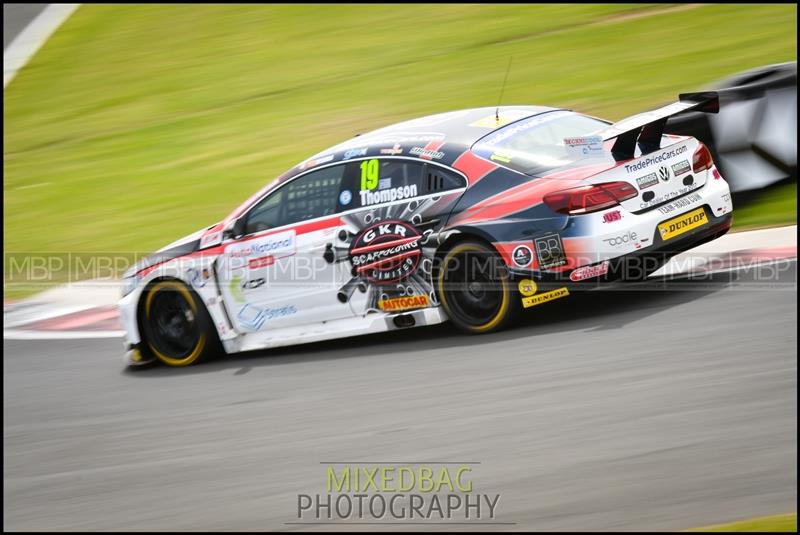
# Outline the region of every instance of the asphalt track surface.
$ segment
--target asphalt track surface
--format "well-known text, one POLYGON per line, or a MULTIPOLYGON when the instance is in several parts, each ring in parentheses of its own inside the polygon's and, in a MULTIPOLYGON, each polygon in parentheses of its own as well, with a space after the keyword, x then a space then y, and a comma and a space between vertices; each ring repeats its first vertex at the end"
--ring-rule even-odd
MULTIPOLYGON (((714 281, 657 284, 635 291, 584 293, 531 310, 519 328, 490 335, 467 338, 446 325, 228 357, 189 369, 154 368, 132 372, 123 370, 120 340, 4 341, 4 527, 8 530, 292 530, 310 527, 295 525, 298 494, 325 493, 325 462, 474 462, 472 477, 476 492, 502 494, 494 521, 511 522, 491 529, 578 530, 672 530, 795 510, 797 495, 797 315, 796 262, 785 262, 781 282, 751 286, 742 272, 716 276, 714 281)), ((449 529, 487 529, 478 525, 459 525, 449 529)), ((422 524, 421 529, 449 528, 422 524)))
MULTIPOLYGON (((797 509, 797 285, 752 288, 724 282, 724 276, 709 284, 669 284, 657 291, 602 292, 578 296, 531 311, 518 329, 481 337, 463 337, 447 325, 231 357, 189 369, 122 370, 120 340, 4 341, 4 530, 295 530, 297 494, 324 493, 324 462, 472 461, 476 491, 501 494, 496 529, 573 530, 672 530, 797 509)), ((4 4, 4 48, 47 4, 4 4)), ((784 282, 797 283, 794 269, 781 275, 784 282)), ((460 525, 450 529, 482 529, 488 526, 460 525)), ((447 529, 430 523, 421 529, 447 529)))
POLYGON ((40 13, 46 8, 48 4, 3 4, 3 30, 4 50, 19 33, 40 13))

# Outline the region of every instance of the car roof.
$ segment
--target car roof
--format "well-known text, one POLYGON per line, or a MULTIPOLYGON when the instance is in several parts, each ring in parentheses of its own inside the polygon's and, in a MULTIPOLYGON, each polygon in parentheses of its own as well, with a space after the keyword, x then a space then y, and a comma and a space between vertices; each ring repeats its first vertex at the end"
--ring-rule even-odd
POLYGON ((450 165, 477 141, 494 131, 514 122, 536 115, 563 109, 540 106, 502 106, 465 109, 426 116, 394 124, 359 135, 319 152, 290 169, 256 193, 231 213, 226 220, 237 217, 261 197, 300 174, 323 165, 344 162, 354 158, 404 156, 450 165))
POLYGON ((342 159, 345 152, 367 147, 390 148, 397 144, 405 156, 420 156, 409 152, 415 147, 423 147, 430 141, 440 141, 436 150, 447 154, 454 153, 460 155, 479 139, 508 124, 535 115, 560 109, 541 106, 504 106, 466 109, 426 116, 394 124, 356 136, 317 154, 312 159, 325 155, 334 155, 332 162, 342 159))

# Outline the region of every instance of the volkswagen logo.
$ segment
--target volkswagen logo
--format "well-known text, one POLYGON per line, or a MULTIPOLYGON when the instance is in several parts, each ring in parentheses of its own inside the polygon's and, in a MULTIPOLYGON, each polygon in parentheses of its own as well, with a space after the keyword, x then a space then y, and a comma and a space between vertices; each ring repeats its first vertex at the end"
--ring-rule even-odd
POLYGON ((659 177, 661 180, 665 182, 669 180, 670 176, 669 169, 665 166, 661 166, 658 171, 659 177))

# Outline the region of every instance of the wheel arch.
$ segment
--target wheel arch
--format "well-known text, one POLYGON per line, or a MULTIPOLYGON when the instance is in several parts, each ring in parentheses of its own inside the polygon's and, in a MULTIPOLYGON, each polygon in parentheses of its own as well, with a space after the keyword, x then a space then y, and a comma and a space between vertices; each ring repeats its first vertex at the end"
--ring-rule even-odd
MULTIPOLYGON (((483 246, 490 252, 497 256, 506 272, 508 273, 506 264, 502 254, 495 245, 490 235, 482 230, 473 228, 464 228, 447 236, 436 250, 436 260, 432 274, 434 282, 434 288, 439 302, 445 309, 452 321, 456 321, 452 315, 442 294, 443 289, 440 285, 440 271, 443 267, 449 252, 456 248, 459 244, 472 243, 483 246)), ((518 306, 513 299, 513 291, 508 285, 509 275, 506 275, 503 283, 504 293, 503 301, 497 316, 484 326, 469 330, 470 334, 476 334, 480 332, 487 332, 504 328, 516 320, 518 306)))
POLYGON ((481 229, 474 227, 458 227, 448 231, 449 233, 436 249, 436 257, 442 257, 445 253, 451 249, 457 244, 466 241, 478 241, 487 245, 499 255, 501 254, 494 244, 492 236, 481 229))
MULTIPOLYGON (((144 287, 139 294, 139 297, 136 306, 136 317, 137 327, 139 331, 142 342, 144 342, 143 319, 144 308, 147 296, 151 288, 162 281, 174 281, 186 286, 189 291, 196 295, 197 295, 186 281, 178 277, 167 275, 159 275, 147 281, 144 287)), ((199 303, 205 306, 201 299, 198 299, 199 303)))
POLYGON ((491 236, 486 232, 481 229, 473 227, 458 227, 447 231, 450 232, 437 248, 435 254, 435 258, 431 275, 434 282, 434 291, 436 292, 437 300, 442 303, 437 282, 439 275, 439 271, 446 254, 458 244, 466 242, 478 242, 488 247, 492 250, 502 259, 502 255, 493 242, 491 236))
POLYGON ((188 292, 192 295, 199 311, 204 311, 210 321, 206 335, 212 337, 206 341, 218 350, 222 347, 220 335, 217 329, 211 312, 201 296, 193 287, 189 282, 179 277, 168 274, 160 274, 147 281, 140 293, 136 305, 136 325, 139 332, 139 336, 140 340, 139 344, 140 350, 148 352, 150 351, 146 337, 146 330, 144 327, 144 314, 145 304, 150 290, 158 284, 166 281, 175 282, 185 287, 188 292))

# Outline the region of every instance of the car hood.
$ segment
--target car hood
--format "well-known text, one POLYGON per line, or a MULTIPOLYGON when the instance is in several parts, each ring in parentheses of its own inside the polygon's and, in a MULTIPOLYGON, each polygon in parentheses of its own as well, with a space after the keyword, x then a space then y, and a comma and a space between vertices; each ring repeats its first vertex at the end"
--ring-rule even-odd
POLYGON ((130 277, 150 267, 191 253, 199 249, 202 236, 216 225, 209 227, 203 228, 171 243, 151 254, 139 261, 126 271, 122 278, 130 277))

